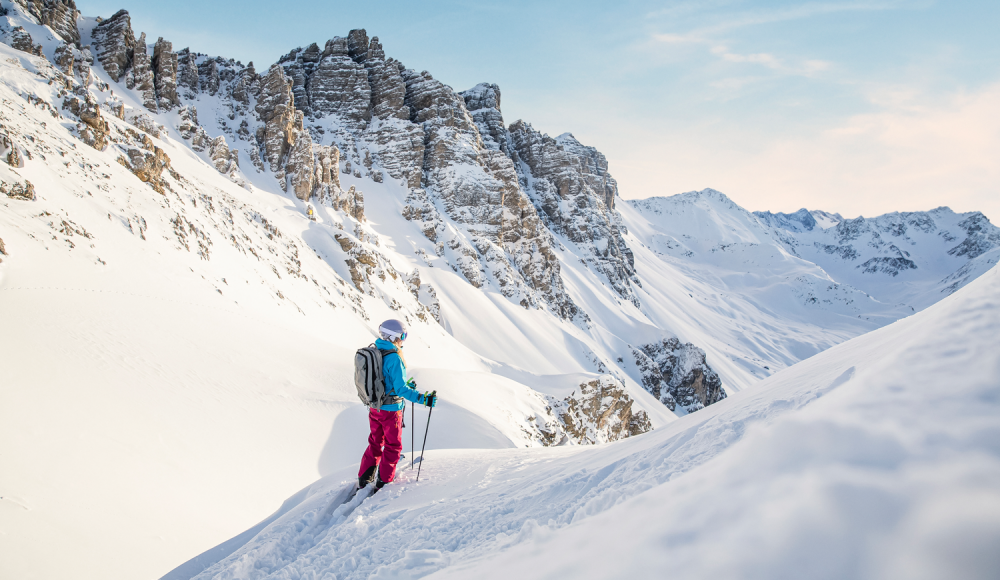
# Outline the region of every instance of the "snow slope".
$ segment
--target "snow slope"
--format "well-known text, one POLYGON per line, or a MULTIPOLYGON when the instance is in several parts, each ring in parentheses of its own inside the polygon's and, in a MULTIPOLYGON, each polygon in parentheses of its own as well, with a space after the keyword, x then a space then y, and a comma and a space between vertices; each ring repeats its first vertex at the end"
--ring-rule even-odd
POLYGON ((353 474, 346 470, 317 482, 287 502, 282 512, 250 534, 181 566, 164 578, 555 578, 610 578, 667 575, 678 578, 995 578, 1000 566, 1000 447, 1000 269, 994 269, 964 289, 923 312, 837 346, 770 377, 761 384, 649 434, 600 447, 429 453, 419 484, 409 470, 379 495, 343 503, 353 474))
POLYGON ((668 328, 704 347, 732 391, 836 344, 902 318, 931 305, 994 266, 1000 253, 1000 230, 979 213, 956 214, 947 208, 850 220, 826 212, 801 210, 794 214, 750 213, 720 192, 710 189, 671 196, 629 201, 619 206, 636 259, 638 272, 650 294, 663 293, 643 303, 644 311, 658 327, 668 328), (675 323, 679 312, 689 314, 695 322, 685 327, 675 323))
MULTIPOLYGON (((491 540, 519 531, 531 512, 537 521, 566 523, 566 509, 599 513, 619 497, 595 482, 592 496, 573 494, 589 486, 590 476, 577 476, 568 492, 536 487, 539 481, 615 460, 626 446, 612 445, 582 453, 576 446, 533 452, 551 400, 568 396, 601 372, 617 375, 658 432, 670 437, 678 418, 643 388, 633 348, 675 336, 704 348, 731 394, 754 385, 773 372, 894 319, 813 307, 779 281, 793 273, 826 285, 822 272, 779 247, 747 251, 779 265, 741 274, 738 260, 690 264, 667 258, 654 220, 619 202, 642 286, 635 289, 641 308, 609 288, 609 278, 586 263, 591 251, 553 233, 565 288, 590 321, 563 321, 543 308, 524 308, 499 292, 494 281, 475 289, 413 222, 401 217, 410 191, 404 184, 341 173, 342 185, 365 191, 365 221, 313 199, 317 221, 306 219, 306 204, 280 189, 270 170, 257 173, 250 162, 231 174, 220 173, 180 135, 178 111, 148 113, 140 94, 114 82, 97 63, 81 89, 46 60, 0 44, 0 124, 23 160, 12 166, 0 160, 0 181, 35 185, 35 201, 0 196, 0 326, 0 578, 156 577, 208 547, 238 537, 173 576, 180 577, 237 550, 260 532, 279 538, 291 518, 335 496, 354 470, 366 436, 365 414, 349 384, 351 352, 372 339, 372 325, 387 317, 406 318, 414 331, 406 349, 409 367, 423 389, 437 388, 443 401, 429 433, 426 489, 465 494, 471 481, 485 486, 463 505, 482 518, 469 537, 491 540), (62 105, 65 98, 88 92, 100 104, 110 143, 98 151, 80 140, 82 124, 62 105), (128 170, 120 160, 138 147, 170 157, 161 194, 128 170), (253 525, 298 488, 270 527, 253 525), (480 499, 508 515, 497 521, 484 511, 480 499), (362 259, 373 264, 360 273, 350 265, 362 259), (538 512, 535 507, 556 497, 565 498, 538 512)), ((748 249, 766 242, 736 208, 719 206, 711 218, 696 224, 705 238, 744 227, 748 249)), ((4 0, 6 25, 22 24, 50 60, 60 43, 49 28, 31 23, 20 6, 4 0)), ((202 92, 196 101, 209 138, 236 133, 217 123, 227 112, 222 102, 202 92)), ((685 461, 693 466, 733 441, 733 432, 708 431, 685 461)), ((959 288, 989 269, 993 249, 953 274, 947 284, 959 288)), ((351 552, 339 575, 378 570, 369 553, 351 552)), ((367 536, 357 528, 336 527, 348 552, 367 536)), ((466 516, 426 509, 445 528, 466 516)), ((443 220, 454 240, 470 234, 460 223, 443 220)), ((717 415, 700 411, 681 425, 699 425, 717 415)), ((96 19, 78 19, 85 46, 96 19)), ((651 450, 662 439, 641 437, 632 444, 651 450)), ((411 495, 424 510, 431 496, 411 495)), ((401 474, 399 497, 413 476, 401 474)))
MULTIPOLYGON (((38 95, 43 103, 60 102, 48 78, 55 73, 47 62, 0 44, 0 94, 4 129, 29 157, 20 169, 0 162, 0 180, 35 184, 36 201, 0 197, 0 236, 6 249, 0 264, 0 370, 0 445, 3 467, 0 471, 0 577, 47 578, 89 574, 104 578, 155 577, 192 554, 243 529, 271 510, 272 501, 328 472, 356 462, 365 441, 365 417, 349 382, 353 350, 373 339, 370 319, 409 316, 414 331, 406 352, 417 379, 439 367, 464 376, 483 396, 464 396, 441 387, 444 431, 461 432, 462 439, 429 440, 428 446, 489 448, 527 445, 522 425, 535 413, 544 411, 545 402, 527 387, 490 373, 491 365, 464 347, 435 322, 417 319, 421 307, 403 284, 389 276, 374 295, 360 293, 347 283, 346 255, 332 236, 345 230, 377 240, 377 235, 344 215, 320 209, 322 223, 309 222, 293 200, 266 190, 240 188, 168 134, 157 141, 182 179, 166 178, 173 188, 161 196, 116 162, 117 146, 98 152, 75 139, 75 123, 23 98, 38 95), (62 557, 46 557, 55 545, 62 557)), ((129 125, 107 116, 113 132, 128 131, 129 125)))
POLYGON ((762 222, 774 226, 776 235, 790 251, 820 266, 838 280, 858 288, 886 303, 903 303, 915 310, 921 309, 959 288, 971 279, 956 273, 968 270, 985 271, 997 263, 997 250, 1000 246, 1000 230, 979 212, 956 213, 945 206, 924 212, 895 212, 871 218, 839 219, 833 224, 825 212, 809 212, 801 210, 795 214, 773 214, 769 212, 754 212, 762 222))

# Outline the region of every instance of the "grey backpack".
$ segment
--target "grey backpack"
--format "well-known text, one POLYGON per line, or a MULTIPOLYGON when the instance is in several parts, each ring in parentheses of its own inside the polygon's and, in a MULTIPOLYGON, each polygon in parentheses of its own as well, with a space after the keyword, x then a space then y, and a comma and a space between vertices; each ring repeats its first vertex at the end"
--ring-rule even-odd
POLYGON ((392 353, 399 354, 394 350, 382 350, 377 348, 372 344, 357 351, 355 357, 355 382, 359 398, 366 407, 377 410, 384 404, 393 404, 399 401, 399 397, 385 394, 386 388, 383 366, 384 357, 392 353))

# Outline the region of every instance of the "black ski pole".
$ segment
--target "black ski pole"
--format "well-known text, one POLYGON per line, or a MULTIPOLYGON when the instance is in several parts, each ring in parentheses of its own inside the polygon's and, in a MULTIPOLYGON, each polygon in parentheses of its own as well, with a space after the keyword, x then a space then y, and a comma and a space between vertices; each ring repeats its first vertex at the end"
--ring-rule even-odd
MULTIPOLYGON (((433 407, 430 407, 429 410, 427 424, 425 428, 425 435, 422 446, 421 457, 420 465, 418 465, 418 475, 416 481, 419 482, 419 477, 423 462, 424 451, 426 444, 427 435, 429 430, 429 425, 433 407)), ((436 398, 436 391, 432 391, 430 396, 433 398, 436 398)))
POLYGON ((411 471, 414 463, 414 450, 415 432, 414 428, 415 422, 415 403, 411 407, 411 471))

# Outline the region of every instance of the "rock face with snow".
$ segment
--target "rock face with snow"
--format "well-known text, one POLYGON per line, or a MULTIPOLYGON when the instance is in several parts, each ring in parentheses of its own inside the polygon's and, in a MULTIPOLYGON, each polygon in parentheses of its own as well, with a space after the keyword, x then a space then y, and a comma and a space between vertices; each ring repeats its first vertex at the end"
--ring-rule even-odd
POLYGON ((0 179, 0 193, 4 194, 9 198, 26 201, 35 201, 35 190, 33 184, 25 179, 24 183, 16 181, 10 184, 0 179))
POLYGON ((633 410, 634 401, 621 381, 610 375, 603 375, 582 383, 567 397, 545 396, 546 404, 545 414, 535 416, 531 437, 544 446, 575 445, 590 445, 616 441, 651 431, 652 427, 646 412, 639 409, 633 410))
MULTIPOLYGON (((187 98, 219 91, 220 84, 229 87, 222 100, 231 107, 230 120, 245 118, 241 126, 254 133, 258 147, 247 152, 254 168, 268 167, 283 188, 305 201, 315 198, 341 204, 340 171, 379 182, 390 179, 402 182, 410 191, 403 214, 437 244, 436 253, 477 288, 494 287, 512 301, 527 308, 546 307, 564 319, 586 319, 564 289, 552 231, 585 248, 588 261, 624 297, 637 303, 630 287, 638 281, 613 203, 618 190, 602 154, 565 135, 558 142, 518 124, 518 140, 504 127, 498 86, 485 84, 460 94, 427 73, 410 70, 386 55, 377 37, 370 38, 365 30, 353 30, 346 36, 292 50, 262 77, 238 71, 242 81, 229 83, 219 75, 218 59, 204 58, 185 50, 180 52, 171 77, 187 98), (243 117, 250 95, 257 97, 253 117, 243 117), (447 229, 446 222, 459 223, 461 231, 447 229)), ((128 17, 120 14, 101 25, 112 29, 111 21, 128 17)), ((121 65, 135 68, 133 56, 121 65)))
POLYGON ((327 42, 322 50, 315 43, 303 49, 295 49, 279 61, 292 81, 292 90, 300 110, 311 117, 335 115, 346 122, 351 129, 363 129, 369 114, 371 92, 365 67, 351 58, 348 38, 336 37, 327 42))
POLYGON ((282 160, 291 145, 289 139, 294 129, 295 113, 290 83, 280 66, 274 64, 261 81, 261 87, 257 100, 256 111, 263 126, 257 133, 257 139, 262 148, 263 160, 269 163, 270 169, 281 180, 284 176, 281 167, 282 160))
POLYGON ((719 375, 706 363, 706 355, 703 350, 689 343, 683 344, 676 338, 671 338, 632 349, 635 363, 641 374, 643 387, 672 410, 682 408, 688 413, 693 412, 726 398, 719 375))
POLYGON ((63 108, 73 115, 79 118, 81 122, 78 126, 78 130, 81 140, 98 150, 102 150, 108 145, 108 124, 103 118, 96 98, 88 92, 83 98, 73 95, 67 96, 63 102, 63 108))
MULTIPOLYGON (((476 287, 495 285, 506 297, 527 308, 545 305, 564 318, 574 318, 580 312, 564 292, 550 234, 520 184, 511 149, 503 152, 491 137, 488 144, 466 107, 466 97, 424 72, 418 73, 387 57, 377 38, 369 38, 365 30, 353 30, 345 37, 330 38, 321 49, 318 43, 294 50, 280 60, 287 81, 281 83, 273 68, 263 82, 257 110, 264 124, 263 152, 280 181, 282 168, 273 165, 294 142, 286 137, 299 129, 287 129, 288 113, 280 106, 291 103, 303 116, 302 125, 316 146, 329 140, 337 149, 344 172, 381 182, 388 178, 403 182, 411 191, 403 216, 419 223, 427 238, 438 244, 437 253, 476 287), (459 223, 466 231, 462 236, 445 229, 447 219, 459 223), (438 214, 439 202, 446 215, 438 214)), ((301 199, 319 196, 309 178, 297 169, 293 189, 301 199)), ((300 166, 309 156, 307 143, 299 141, 292 156, 300 166)), ((499 117, 499 89, 491 105, 499 117)), ((324 155, 314 149, 314 157, 324 155)))
POLYGON ((579 444, 593 444, 614 441, 648 432, 653 429, 644 410, 632 410, 634 401, 627 393, 622 383, 607 375, 600 378, 580 384, 578 393, 574 393, 561 402, 554 402, 553 411, 560 421, 567 436, 579 444))
MULTIPOLYGON (((980 211, 958 214, 944 207, 924 212, 896 212, 872 218, 844 219, 838 215, 802 209, 793 214, 754 212, 756 217, 773 228, 790 252, 819 264, 826 270, 877 297, 887 297, 909 303, 913 298, 898 292, 891 282, 902 281, 909 285, 941 285, 950 280, 953 273, 972 262, 997 263, 993 254, 1000 246, 1000 228, 994 226, 980 211)), ((939 291, 950 293, 959 287, 948 284, 939 291)))
POLYGON ((570 241, 587 249, 589 261, 606 276, 614 289, 624 298, 639 304, 630 285, 639 283, 634 271, 634 257, 623 239, 620 217, 614 211, 614 201, 618 194, 616 181, 610 176, 606 158, 594 148, 584 146, 568 133, 554 139, 533 129, 529 123, 517 122, 510 127, 512 148, 529 168, 533 178, 531 189, 533 200, 551 228, 567 237, 570 241))
POLYGON ((69 43, 60 45, 56 48, 53 55, 53 59, 56 65, 66 74, 71 77, 77 76, 82 80, 86 79, 90 73, 90 68, 94 62, 94 57, 90 50, 86 48, 82 50, 69 43))
POLYGON ((145 33, 141 33, 130 56, 130 68, 125 75, 125 83, 127 88, 134 89, 142 96, 143 104, 148 110, 156 112, 158 108, 155 87, 155 80, 153 66, 146 43, 145 33))
POLYGON ((112 16, 100 22, 92 31, 92 38, 96 52, 96 56, 106 73, 117 83, 121 80, 130 64, 136 41, 132 30, 130 17, 128 11, 120 10, 112 16))
POLYGON ((80 35, 76 22, 80 15, 73 0, 13 0, 30 14, 36 18, 39 24, 48 26, 66 42, 75 45, 79 49, 80 35))
POLYGON ((126 155, 119 156, 118 162, 129 170, 141 181, 150 185, 153 190, 161 194, 165 194, 165 190, 168 186, 163 178, 164 171, 169 169, 170 159, 162 149, 154 145, 147 137, 139 146, 134 146, 126 148, 126 155))
POLYGON ((9 44, 14 48, 21 51, 38 56, 42 56, 42 50, 41 45, 35 45, 30 34, 22 26, 16 26, 7 34, 9 44))
POLYGON ((144 106, 154 113, 161 108, 168 110, 180 104, 177 91, 179 64, 178 55, 172 51, 172 44, 160 37, 154 45, 153 54, 149 55, 145 33, 135 37, 128 12, 123 9, 111 17, 99 23, 91 33, 99 60, 107 73, 118 83, 124 76, 126 88, 137 90, 142 96, 144 106))
POLYGON ((177 92, 178 57, 172 50, 172 44, 160 37, 155 44, 152 62, 154 77, 154 84, 158 105, 164 109, 170 109, 178 105, 180 101, 177 92))

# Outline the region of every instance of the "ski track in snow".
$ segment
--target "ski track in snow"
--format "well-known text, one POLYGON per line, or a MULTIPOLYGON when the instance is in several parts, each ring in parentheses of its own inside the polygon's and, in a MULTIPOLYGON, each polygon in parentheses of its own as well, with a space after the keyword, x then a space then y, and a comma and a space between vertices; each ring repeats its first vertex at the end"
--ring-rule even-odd
POLYGON ((336 476, 317 483, 310 498, 266 528, 248 544, 194 578, 418 578, 439 571, 435 578, 585 577, 605 578, 666 573, 679 578, 941 578, 940 572, 956 571, 959 578, 992 578, 998 563, 994 548, 1000 537, 1000 320, 1000 270, 995 269, 957 295, 913 317, 838 346, 773 377, 754 390, 740 393, 645 436, 595 448, 435 452, 428 455, 421 482, 415 485, 412 472, 402 469, 396 482, 324 526, 324 517, 344 491, 336 476))

